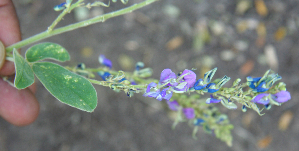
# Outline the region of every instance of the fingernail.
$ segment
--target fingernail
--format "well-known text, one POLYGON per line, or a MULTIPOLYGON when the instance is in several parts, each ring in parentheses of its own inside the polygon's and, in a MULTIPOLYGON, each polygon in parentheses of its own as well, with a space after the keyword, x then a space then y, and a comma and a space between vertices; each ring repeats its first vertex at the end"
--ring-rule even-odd
POLYGON ((0 69, 1 69, 5 61, 5 52, 6 54, 5 48, 2 42, 0 40, 0 69))

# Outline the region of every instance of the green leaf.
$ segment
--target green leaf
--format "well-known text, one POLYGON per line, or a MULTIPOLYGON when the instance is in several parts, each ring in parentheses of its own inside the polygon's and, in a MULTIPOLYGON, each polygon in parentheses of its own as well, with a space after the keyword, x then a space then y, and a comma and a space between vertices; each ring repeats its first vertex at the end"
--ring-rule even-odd
POLYGON ((54 43, 50 43, 49 42, 45 43, 41 43, 33 46, 29 48, 26 52, 26 60, 30 62, 34 62, 39 61, 45 59, 52 59, 63 62, 66 61, 70 60, 70 58, 69 54, 66 49, 59 45, 54 43))
POLYGON ((84 111, 91 112, 96 108, 97 104, 97 95, 95 90, 91 83, 86 79, 78 75, 73 73, 66 69, 56 64, 48 62, 37 62, 32 65, 33 71, 37 77, 48 91, 55 97, 62 102, 67 104, 73 107, 80 109, 84 111))
POLYGON ((15 74, 14 85, 17 89, 23 89, 33 84, 34 82, 34 74, 28 62, 20 55, 16 49, 14 49, 13 52, 13 56, 15 64, 16 76, 15 74))

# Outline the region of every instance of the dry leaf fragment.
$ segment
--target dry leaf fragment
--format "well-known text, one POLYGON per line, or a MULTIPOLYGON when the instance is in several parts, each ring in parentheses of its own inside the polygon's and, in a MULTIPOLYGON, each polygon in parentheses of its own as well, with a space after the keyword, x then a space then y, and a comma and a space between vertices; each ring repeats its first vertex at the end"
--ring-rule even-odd
POLYGON ((238 33, 242 33, 246 31, 248 29, 248 25, 247 21, 241 21, 239 22, 238 22, 236 26, 238 33))
POLYGON ((257 146, 262 149, 263 149, 269 146, 269 145, 272 141, 272 137, 271 136, 267 136, 262 139, 258 141, 257 146))
POLYGON ((170 51, 175 49, 179 47, 183 44, 183 38, 181 36, 177 36, 173 38, 167 42, 166 46, 167 50, 169 50, 170 51))
POLYGON ((264 37, 259 37, 257 38, 255 44, 256 42, 256 46, 258 46, 260 48, 264 46, 266 41, 266 38, 264 37))
POLYGON ((248 60, 247 62, 246 60, 246 64, 245 62, 240 69, 240 73, 243 75, 247 75, 253 70, 254 66, 254 64, 255 64, 253 60, 248 60))
POLYGON ((139 43, 137 41, 131 40, 124 43, 126 44, 124 46, 126 50, 133 51, 137 50, 139 47, 139 43))
POLYGON ((282 117, 280 117, 278 126, 279 130, 284 131, 289 127, 289 125, 293 118, 293 113, 291 111, 287 111, 283 113, 284 114, 280 116, 282 117))
POLYGON ((262 22, 260 23, 259 23, 256 29, 256 31, 259 37, 262 37, 266 36, 267 33, 265 24, 262 22))
POLYGON ((276 41, 280 41, 286 36, 287 30, 285 27, 280 27, 275 33, 274 37, 276 41))
POLYGON ((255 0, 255 4, 256 10, 258 14, 264 17, 268 15, 268 10, 263 0, 255 0))
POLYGON ((85 57, 91 57, 93 53, 93 49, 90 47, 84 47, 81 51, 81 55, 85 57))
POLYGON ((250 112, 246 113, 245 115, 243 115, 242 119, 242 123, 246 128, 250 128, 249 127, 251 123, 254 119, 255 118, 255 114, 252 114, 252 112, 250 112))
POLYGON ((242 15, 250 8, 252 3, 250 2, 252 1, 246 0, 242 0, 241 2, 240 0, 237 4, 236 9, 236 13, 240 15, 242 15))
POLYGON ((132 70, 134 66, 134 62, 133 58, 127 55, 123 54, 121 54, 118 59, 118 62, 122 69, 125 70, 132 70))

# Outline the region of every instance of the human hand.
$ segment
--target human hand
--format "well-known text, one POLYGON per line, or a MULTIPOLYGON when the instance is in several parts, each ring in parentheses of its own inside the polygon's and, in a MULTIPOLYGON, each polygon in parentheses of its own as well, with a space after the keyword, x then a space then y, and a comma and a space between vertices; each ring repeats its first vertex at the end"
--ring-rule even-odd
MULTIPOLYGON (((37 118, 39 111, 39 104, 37 100, 34 95, 36 89, 34 84, 29 87, 25 89, 19 90, 12 86, 7 82, 6 82, 0 77, 0 116, 4 119, 12 124, 19 126, 24 126, 29 124, 33 122, 37 118)), ((5 46, 8 46, 21 40, 20 30, 18 21, 16 13, 13 4, 11 0, 1 0, 0 3, 0 75, 3 76, 8 76, 13 74, 15 70, 13 62, 7 61, 5 59, 5 46)))

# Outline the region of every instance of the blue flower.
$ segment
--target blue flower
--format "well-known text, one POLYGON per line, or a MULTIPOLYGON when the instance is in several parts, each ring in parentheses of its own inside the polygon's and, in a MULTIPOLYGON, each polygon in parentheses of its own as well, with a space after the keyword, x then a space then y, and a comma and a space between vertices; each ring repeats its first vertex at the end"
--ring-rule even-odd
POLYGON ((264 75, 265 76, 261 77, 253 78, 249 76, 248 78, 247 76, 247 85, 254 90, 252 91, 254 92, 263 92, 268 91, 271 86, 277 81, 281 79, 281 78, 282 77, 277 74, 270 74, 268 73, 272 70, 268 70, 264 75))
POLYGON ((135 70, 138 71, 142 68, 144 67, 144 63, 142 62, 137 62, 135 66, 135 70))
POLYGON ((85 70, 86 67, 84 63, 81 63, 77 65, 77 69, 78 68, 82 70, 85 70))
POLYGON ((184 108, 183 111, 184 114, 187 119, 191 119, 195 118, 195 112, 193 108, 184 108))
POLYGON ((247 109, 245 105, 242 106, 242 111, 245 112, 247 111, 247 109))
POLYGON ((256 84, 261 78, 262 77, 253 78, 250 76, 249 76, 245 79, 247 79, 247 84, 250 88, 255 89, 256 88, 256 84))
POLYGON ((207 104, 213 103, 217 103, 221 102, 221 98, 220 100, 218 100, 214 98, 213 98, 212 94, 210 99, 209 97, 206 101, 207 104))
POLYGON ((100 64, 104 65, 110 68, 111 70, 112 66, 112 63, 109 59, 105 58, 105 56, 104 55, 100 55, 99 58, 99 60, 100 64))
POLYGON ((105 82, 107 79, 111 74, 108 72, 97 72, 100 77, 101 75, 101 77, 105 82))
POLYGON ((208 84, 203 84, 203 80, 201 79, 200 79, 196 81, 193 87, 195 90, 200 90, 204 89, 207 85, 208 84))
POLYGON ((247 76, 247 85, 251 88, 252 88, 254 92, 264 92, 268 90, 270 89, 266 87, 266 82, 264 81, 259 81, 263 78, 261 77, 253 78, 249 76, 248 78, 247 76))
POLYGON ((125 80, 126 80, 126 78, 123 78, 117 82, 121 82, 125 80))
POLYGON ((202 126, 205 121, 203 119, 199 118, 194 120, 194 125, 197 126, 202 126))
POLYGON ((64 2, 60 4, 55 6, 53 9, 56 11, 61 11, 65 9, 66 7, 65 8, 66 3, 64 2))
POLYGON ((177 111, 180 105, 179 104, 176 100, 172 100, 174 101, 167 101, 168 106, 170 110, 177 111))
POLYGON ((217 92, 219 89, 216 88, 216 84, 215 83, 212 83, 208 84, 204 90, 205 91, 211 93, 217 92))

